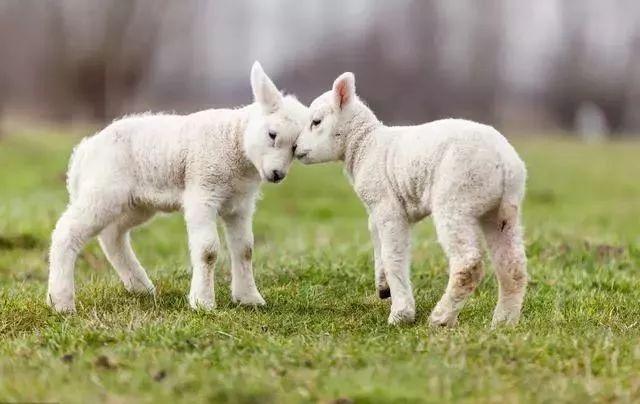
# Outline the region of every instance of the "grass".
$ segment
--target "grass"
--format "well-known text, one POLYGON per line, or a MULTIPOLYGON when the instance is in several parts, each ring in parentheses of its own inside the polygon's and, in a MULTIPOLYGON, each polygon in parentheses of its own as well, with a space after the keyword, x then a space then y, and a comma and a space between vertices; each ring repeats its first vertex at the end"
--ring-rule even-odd
POLYGON ((229 302, 229 261, 224 259, 216 275, 218 309, 211 313, 189 311, 185 297, 190 279, 184 226, 180 215, 164 216, 134 233, 134 247, 158 289, 157 299, 127 295, 94 241, 83 253, 76 268, 78 314, 72 317, 53 314, 44 304, 47 269, 45 259, 49 235, 66 202, 63 175, 74 139, 51 132, 45 136, 23 133, 0 139, 0 401, 119 402, 298 402, 302 401, 371 402, 535 402, 640 401, 640 144, 631 142, 591 146, 564 139, 521 139, 515 143, 529 167, 530 176, 525 218, 531 282, 521 324, 513 329, 488 329, 496 294, 496 283, 490 271, 460 316, 460 325, 454 329, 430 329, 426 318, 446 284, 446 263, 428 219, 415 227, 412 270, 418 313, 415 325, 396 328, 387 326, 388 302, 375 298, 371 252, 364 211, 338 166, 296 167, 282 186, 265 186, 255 221, 257 280, 269 306, 259 309, 240 308, 229 302))

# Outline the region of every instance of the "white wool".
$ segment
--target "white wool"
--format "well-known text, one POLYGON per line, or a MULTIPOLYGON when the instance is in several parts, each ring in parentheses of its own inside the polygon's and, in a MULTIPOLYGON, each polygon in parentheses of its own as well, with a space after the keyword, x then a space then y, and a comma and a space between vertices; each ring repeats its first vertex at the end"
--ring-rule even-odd
POLYGON ((154 293, 154 287, 132 250, 129 239, 129 230, 147 221, 157 212, 183 211, 188 231, 193 273, 189 301, 192 307, 213 308, 215 304, 213 288, 213 271, 219 248, 219 240, 216 228, 218 218, 223 221, 232 264, 232 298, 241 304, 265 304, 255 284, 251 264, 253 241, 251 222, 261 180, 278 182, 286 175, 293 158, 293 149, 296 139, 307 120, 307 108, 291 96, 283 97, 256 61, 252 69, 251 81, 255 102, 248 106, 236 109, 211 109, 188 115, 148 114, 130 116, 114 122, 97 134, 82 141, 74 150, 68 173, 69 206, 58 222, 52 236, 49 285, 47 300, 58 312, 75 310, 73 273, 75 260, 81 248, 92 237, 98 234, 102 248, 128 290, 154 293))
POLYGON ((391 295, 392 302, 389 323, 414 321, 415 305, 409 278, 411 224, 432 214, 440 243, 449 258, 449 281, 446 291, 431 314, 431 323, 439 325, 454 325, 465 301, 478 284, 483 274, 482 265, 483 237, 487 243, 495 267, 500 289, 498 303, 494 313, 493 324, 506 323, 512 324, 518 321, 526 286, 526 260, 521 236, 520 213, 525 186, 526 172, 524 164, 508 141, 492 127, 465 120, 445 119, 416 126, 388 127, 382 124, 368 107, 356 97, 354 76, 348 72, 336 79, 332 90, 315 99, 310 106, 311 120, 298 139, 296 155, 304 164, 341 160, 356 192, 367 208, 375 256, 376 285, 382 298, 391 295))

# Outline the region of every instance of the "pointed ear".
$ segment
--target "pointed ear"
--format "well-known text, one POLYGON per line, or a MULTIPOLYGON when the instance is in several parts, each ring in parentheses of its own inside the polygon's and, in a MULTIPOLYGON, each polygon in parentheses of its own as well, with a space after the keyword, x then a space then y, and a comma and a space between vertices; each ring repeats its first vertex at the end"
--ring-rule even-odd
POLYGON ((254 100, 262 106, 263 110, 267 113, 271 113, 277 110, 282 105, 282 95, 274 84, 264 71, 258 61, 255 61, 252 67, 250 77, 254 100))
POLYGON ((345 72, 336 79, 333 84, 333 90, 336 102, 338 106, 342 109, 355 98, 356 94, 355 89, 355 78, 353 73, 349 72, 345 72))

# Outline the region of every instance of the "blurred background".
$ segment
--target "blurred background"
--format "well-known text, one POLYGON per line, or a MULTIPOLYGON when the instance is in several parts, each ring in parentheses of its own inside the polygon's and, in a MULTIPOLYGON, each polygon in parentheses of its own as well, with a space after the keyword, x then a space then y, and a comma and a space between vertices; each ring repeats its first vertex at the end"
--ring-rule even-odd
POLYGON ((570 132, 589 140, 640 134, 640 2, 636 0, 540 0, 533 2, 518 0, 391 1, 375 0, 247 0, 243 1, 165 0, 3 0, 0 4, 0 122, 25 121, 63 124, 103 124, 123 114, 153 110, 184 112, 250 103, 251 99, 248 75, 252 61, 260 60, 277 85, 308 103, 328 88, 339 73, 347 70, 355 72, 359 93, 386 124, 417 123, 444 117, 465 117, 519 133, 570 132))

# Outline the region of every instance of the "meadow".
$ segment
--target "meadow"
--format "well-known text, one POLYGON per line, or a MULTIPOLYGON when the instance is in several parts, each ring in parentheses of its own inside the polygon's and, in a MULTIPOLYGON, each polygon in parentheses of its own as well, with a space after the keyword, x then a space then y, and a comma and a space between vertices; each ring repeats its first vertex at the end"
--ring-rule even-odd
POLYGON ((429 218, 416 226, 413 239, 412 277, 418 310, 416 324, 397 328, 386 325, 389 302, 377 299, 373 281, 372 250, 363 209, 338 165, 306 167, 297 164, 283 185, 265 185, 254 222, 255 244, 254 265, 258 285, 268 304, 265 308, 239 308, 229 300, 229 262, 225 253, 216 273, 217 308, 214 312, 190 311, 186 301, 190 277, 184 222, 179 214, 160 217, 133 233, 134 248, 157 288, 157 298, 128 295, 95 242, 89 244, 76 265, 77 315, 55 315, 44 303, 47 274, 46 254, 52 227, 67 203, 64 179, 68 156, 78 138, 53 130, 47 132, 17 131, 0 139, 0 401, 5 402, 287 402, 631 402, 640 400, 640 143, 627 141, 587 146, 569 138, 521 137, 513 141, 529 168, 529 179, 524 218, 531 280, 519 326, 494 330, 489 327, 496 296, 496 283, 491 269, 461 314, 457 329, 429 328, 427 316, 443 291, 447 280, 446 263, 429 218))

